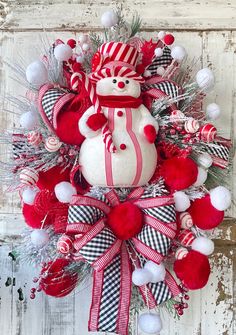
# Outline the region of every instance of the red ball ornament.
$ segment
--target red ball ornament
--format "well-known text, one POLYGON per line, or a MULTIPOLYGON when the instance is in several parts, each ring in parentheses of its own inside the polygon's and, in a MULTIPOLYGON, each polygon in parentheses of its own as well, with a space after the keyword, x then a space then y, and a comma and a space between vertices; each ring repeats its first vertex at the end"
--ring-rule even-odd
POLYGON ((122 240, 127 240, 138 234, 141 230, 143 225, 143 218, 142 211, 135 205, 129 202, 124 202, 112 208, 108 216, 107 220, 107 224, 118 238, 122 240))
POLYGON ((34 205, 29 205, 24 203, 22 209, 22 213, 24 217, 25 221, 27 225, 34 229, 40 229, 42 226, 42 222, 45 216, 44 214, 39 214, 35 209, 34 205))
POLYGON ((166 45, 172 45, 173 44, 175 39, 173 35, 171 34, 167 34, 165 35, 163 40, 166 45))
POLYGON ((188 211, 192 218, 193 222, 197 227, 201 229, 206 230, 212 229, 216 227, 223 221, 224 215, 224 211, 220 211, 215 208, 211 203, 210 199, 210 195, 207 195, 202 198, 198 199, 197 199, 193 202, 188 210, 188 211))
POLYGON ((63 297, 69 294, 76 286, 78 279, 78 274, 69 271, 64 269, 70 264, 70 260, 59 258, 54 261, 47 263, 45 267, 42 268, 40 277, 41 277, 40 285, 43 291, 48 295, 55 297, 63 297))
POLYGON ((67 43, 73 50, 76 46, 76 41, 73 39, 69 39, 67 42, 67 43))
POLYGON ((183 283, 188 289, 193 290, 202 288, 207 284, 210 273, 210 266, 208 258, 204 255, 196 251, 190 250, 183 259, 176 260, 174 264, 174 270, 177 276, 183 283))
POLYGON ((165 160, 162 165, 160 170, 160 174, 164 179, 166 185, 173 191, 178 191, 187 188, 193 184, 197 179, 198 172, 198 168, 196 164, 193 160, 189 158, 177 157, 172 157, 172 158, 165 160))

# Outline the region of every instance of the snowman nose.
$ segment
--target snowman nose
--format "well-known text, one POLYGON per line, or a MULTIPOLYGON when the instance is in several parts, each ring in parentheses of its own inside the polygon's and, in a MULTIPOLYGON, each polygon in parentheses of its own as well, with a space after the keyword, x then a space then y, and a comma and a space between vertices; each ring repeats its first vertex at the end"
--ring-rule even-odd
POLYGON ((125 87, 125 83, 123 81, 119 81, 121 82, 118 82, 118 87, 120 88, 124 88, 125 87))

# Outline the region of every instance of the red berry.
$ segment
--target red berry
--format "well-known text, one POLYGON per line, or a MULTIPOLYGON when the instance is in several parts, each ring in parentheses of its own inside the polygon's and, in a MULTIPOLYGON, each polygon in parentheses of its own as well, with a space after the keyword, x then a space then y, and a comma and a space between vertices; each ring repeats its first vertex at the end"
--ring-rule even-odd
POLYGON ((76 41, 73 39, 69 39, 67 42, 67 43, 73 50, 76 46, 76 41))
POLYGON ((30 296, 30 299, 35 299, 35 294, 32 293, 30 296))
POLYGON ((183 310, 181 309, 177 311, 179 312, 178 313, 179 315, 183 315, 183 310))
POLYGON ((185 295, 184 298, 185 300, 189 300, 189 295, 185 295))
POLYGON ((168 34, 166 35, 165 35, 164 39, 164 43, 167 45, 172 45, 174 43, 174 39, 175 40, 173 35, 172 34, 168 34))

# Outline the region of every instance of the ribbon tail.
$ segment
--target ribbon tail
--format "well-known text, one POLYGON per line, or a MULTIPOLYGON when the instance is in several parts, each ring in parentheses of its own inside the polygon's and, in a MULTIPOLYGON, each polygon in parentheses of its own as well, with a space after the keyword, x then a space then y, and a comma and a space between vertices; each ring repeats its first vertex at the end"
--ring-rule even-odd
POLYGON ((110 263, 106 268, 100 271, 94 271, 93 292, 93 297, 90 311, 89 326, 89 331, 115 332, 121 335, 128 335, 129 310, 131 297, 131 268, 128 253, 124 242, 122 245, 121 251, 110 263))

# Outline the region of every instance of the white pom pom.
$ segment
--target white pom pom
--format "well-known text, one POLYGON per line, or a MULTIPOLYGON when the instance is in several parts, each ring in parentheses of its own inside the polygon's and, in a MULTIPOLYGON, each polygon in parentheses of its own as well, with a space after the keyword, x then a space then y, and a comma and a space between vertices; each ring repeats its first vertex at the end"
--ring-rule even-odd
POLYGON ((179 191, 174 193, 174 198, 176 211, 181 212, 185 211, 186 210, 190 207, 190 201, 187 195, 182 191, 179 191))
POLYGON ((231 204, 231 194, 229 190, 225 187, 223 186, 219 186, 211 190, 210 191, 210 197, 211 203, 217 210, 222 211, 223 211, 229 208, 231 204))
POLYGON ((198 164, 200 164, 203 168, 207 169, 212 165, 213 161, 211 156, 209 156, 211 155, 207 153, 203 153, 199 155, 197 159, 198 164))
POLYGON ((36 195, 39 191, 37 188, 27 188, 23 191, 22 195, 22 199, 25 204, 32 205, 34 204, 34 202, 36 195))
POLYGON ((54 188, 55 194, 58 200, 63 203, 70 203, 73 195, 76 195, 77 193, 75 188, 71 183, 63 181, 63 182, 58 183, 54 188))
POLYGON ((82 44, 87 42, 88 40, 88 35, 84 34, 80 34, 78 38, 79 42, 82 44))
POLYGON ((214 120, 218 119, 218 116, 219 118, 221 112, 220 107, 219 105, 215 103, 212 103, 208 105, 206 109, 207 119, 210 120, 214 120))
POLYGON ((143 75, 145 76, 143 77, 150 77, 151 76, 151 72, 149 70, 145 70, 143 75))
POLYGON ((69 45, 65 44, 59 44, 55 47, 54 51, 54 55, 57 60, 63 62, 61 61, 66 61, 70 58, 71 58, 73 52, 71 47, 69 45))
POLYGON ((205 168, 199 167, 198 168, 198 173, 196 182, 193 185, 193 186, 198 187, 204 184, 207 178, 208 173, 207 170, 203 169, 205 168))
POLYGON ((144 264, 144 269, 148 270, 151 273, 151 277, 150 282, 152 283, 156 283, 164 280, 166 274, 166 270, 164 265, 162 264, 164 263, 157 264, 152 261, 147 261, 145 265, 144 264))
POLYGON ((117 14, 113 10, 109 10, 109 11, 104 12, 101 18, 101 22, 103 26, 107 28, 111 28, 111 27, 116 25, 118 22, 118 18, 117 14))
POLYGON ((20 118, 20 125, 24 128, 28 130, 32 130, 37 127, 39 122, 38 117, 38 116, 35 112, 29 111, 24 113, 23 113, 20 118))
POLYGON ((193 250, 197 251, 207 256, 213 253, 214 251, 214 242, 211 240, 205 237, 198 237, 193 241, 191 246, 193 250))
POLYGON ((154 51, 156 57, 161 57, 163 54, 163 49, 161 48, 156 48, 154 51))
POLYGON ((46 245, 49 241, 49 235, 46 230, 40 229, 35 229, 31 234, 31 241, 34 246, 41 248, 46 245))
POLYGON ((83 56, 78 56, 77 55, 76 60, 78 63, 83 63, 85 59, 85 57, 83 56))
POLYGON ((150 272, 147 270, 143 268, 139 269, 135 269, 132 274, 132 280, 133 284, 137 286, 141 286, 146 284, 150 282, 152 276, 150 272))
POLYGON ((48 75, 47 70, 43 62, 39 61, 32 62, 31 65, 30 63, 26 69, 26 78, 29 83, 33 85, 40 86, 47 82, 48 80, 48 75))
POLYGON ((88 43, 84 43, 82 44, 82 48, 84 51, 88 51, 90 47, 88 43))
POLYGON ((178 61, 182 61, 186 55, 186 51, 184 47, 180 46, 174 46, 171 50, 171 54, 172 58, 178 61))
POLYGON ((208 91, 212 89, 214 85, 214 75, 212 71, 208 68, 204 68, 197 72, 196 79, 196 81, 199 87, 200 88, 204 90, 204 91, 208 91))
POLYGON ((165 36, 166 35, 165 31, 160 31, 158 34, 158 39, 162 40, 165 36))
POLYGON ((156 73, 161 76, 165 73, 165 68, 160 66, 160 67, 157 68, 156 73))
POLYGON ((160 317, 158 314, 150 313, 145 313, 139 316, 138 325, 141 331, 146 333, 147 334, 155 334, 155 335, 161 331, 162 327, 162 322, 160 317))

